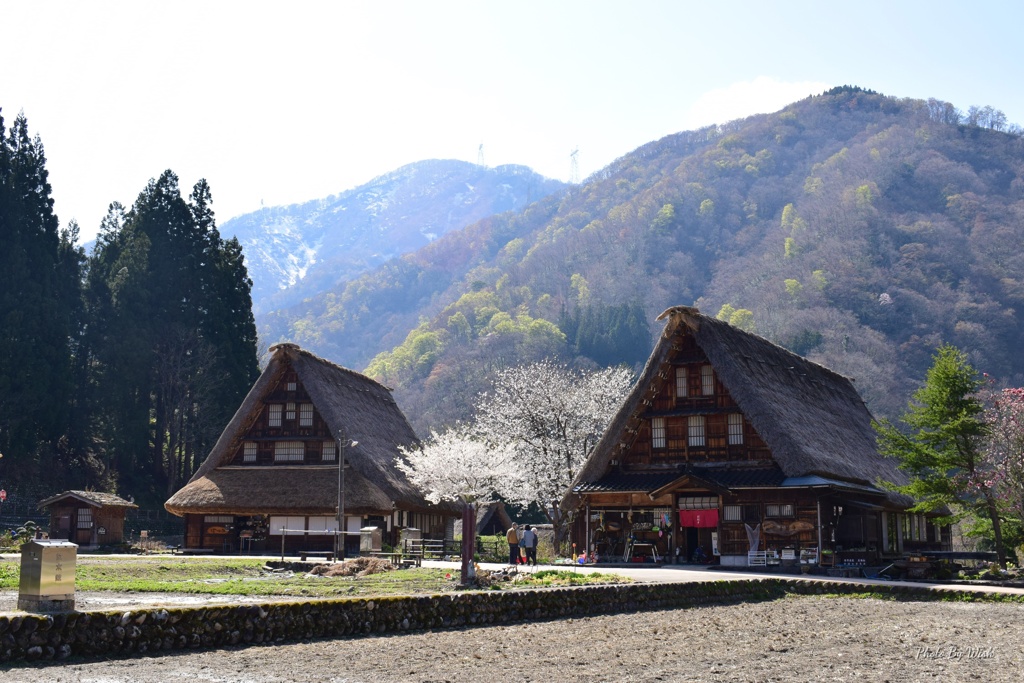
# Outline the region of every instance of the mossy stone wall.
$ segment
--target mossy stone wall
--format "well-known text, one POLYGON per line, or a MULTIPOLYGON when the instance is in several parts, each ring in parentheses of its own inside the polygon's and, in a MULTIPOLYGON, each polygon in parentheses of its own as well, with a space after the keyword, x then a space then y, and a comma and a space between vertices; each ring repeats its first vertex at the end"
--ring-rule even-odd
MULTIPOLYGON (((70 657, 98 658, 129 654, 158 653, 233 645, 383 634, 554 619, 780 598, 788 593, 815 594, 870 593, 883 597, 904 596, 927 597, 929 589, 903 586, 868 586, 850 583, 776 579, 750 581, 731 580, 700 583, 636 584, 547 589, 471 592, 413 597, 355 598, 233 606, 212 606, 176 609, 154 608, 140 610, 0 615, 0 662, 23 660, 58 660, 70 657)), ((991 597, 983 593, 965 593, 967 600, 991 597)))

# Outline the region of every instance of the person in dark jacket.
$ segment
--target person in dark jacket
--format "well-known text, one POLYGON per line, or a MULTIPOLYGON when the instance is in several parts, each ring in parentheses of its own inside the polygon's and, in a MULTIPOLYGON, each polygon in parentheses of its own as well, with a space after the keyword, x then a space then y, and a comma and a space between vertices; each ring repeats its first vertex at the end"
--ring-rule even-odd
POLYGON ((521 545, 525 551, 527 564, 537 565, 537 555, 538 535, 531 525, 527 524, 524 532, 520 541, 521 545))

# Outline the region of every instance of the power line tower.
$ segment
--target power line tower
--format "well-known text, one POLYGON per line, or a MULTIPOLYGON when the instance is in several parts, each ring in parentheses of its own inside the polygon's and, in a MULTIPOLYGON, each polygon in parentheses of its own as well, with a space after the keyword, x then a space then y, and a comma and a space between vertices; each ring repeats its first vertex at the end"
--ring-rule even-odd
POLYGON ((578 159, 577 157, 578 153, 578 146, 570 154, 570 166, 569 183, 575 185, 580 183, 578 159))
POLYGON ((485 166, 485 163, 483 147, 483 143, 480 143, 478 148, 477 163, 480 166, 485 166))

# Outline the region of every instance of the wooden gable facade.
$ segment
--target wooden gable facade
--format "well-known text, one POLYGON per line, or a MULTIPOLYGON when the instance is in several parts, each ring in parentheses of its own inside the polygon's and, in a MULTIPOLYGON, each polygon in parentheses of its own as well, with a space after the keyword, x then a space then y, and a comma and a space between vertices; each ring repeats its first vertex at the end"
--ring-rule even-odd
POLYGON ((428 503, 393 464, 401 446, 414 446, 418 440, 386 387, 360 374, 325 361, 290 343, 273 346, 273 357, 205 461, 187 485, 164 503, 167 510, 186 519, 185 547, 223 552, 331 551, 343 536, 346 554, 358 554, 360 529, 369 525, 381 529, 384 542, 394 542, 402 528, 419 528, 425 538, 443 538, 456 511, 428 503), (339 534, 338 519, 339 487, 344 482, 344 521, 339 534), (338 470, 343 459, 344 473, 338 470))
POLYGON ((909 550, 948 547, 948 533, 923 516, 906 512, 912 501, 879 488, 878 480, 904 482, 903 474, 876 452, 870 415, 848 379, 764 340, 684 306, 665 311, 666 328, 638 383, 577 477, 565 504, 577 511, 573 537, 600 561, 658 561, 712 563, 741 566, 755 564, 874 564, 909 550))

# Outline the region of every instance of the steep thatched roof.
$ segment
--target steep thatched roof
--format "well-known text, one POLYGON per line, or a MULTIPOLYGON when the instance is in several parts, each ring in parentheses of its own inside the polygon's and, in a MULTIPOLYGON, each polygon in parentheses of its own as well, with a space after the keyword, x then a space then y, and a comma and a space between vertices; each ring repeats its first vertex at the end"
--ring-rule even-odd
POLYGON ((329 514, 337 509, 337 466, 230 467, 231 460, 249 429, 261 414, 264 396, 274 388, 288 369, 293 369, 331 432, 340 441, 358 443, 345 449, 346 512, 384 512, 393 508, 420 511, 441 511, 430 505, 393 464, 400 447, 415 446, 419 442, 388 388, 361 374, 326 361, 292 344, 277 344, 267 366, 190 482, 164 504, 174 514, 218 512, 243 514, 275 512, 301 514, 329 514))
POLYGON ((114 507, 137 508, 137 505, 114 494, 99 492, 70 490, 43 500, 39 502, 38 507, 44 508, 60 502, 71 502, 84 503, 92 507, 114 507))
MULTIPOLYGON (((576 478, 574 488, 579 489, 604 477, 625 440, 627 426, 638 424, 645 409, 644 401, 659 374, 668 371, 675 337, 690 333, 710 362, 720 380, 770 450, 779 468, 787 478, 814 476, 871 486, 879 479, 903 484, 907 479, 891 461, 878 453, 871 415, 849 379, 760 337, 703 314, 693 307, 674 307, 662 313, 658 320, 667 319, 665 329, 634 388, 576 478)), ((889 495, 894 502, 909 503, 909 499, 889 495)), ((566 502, 573 503, 573 493, 566 502)))

